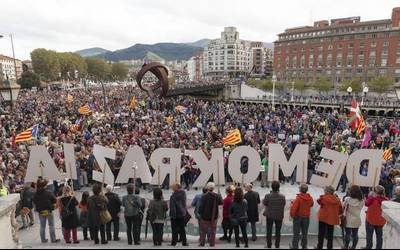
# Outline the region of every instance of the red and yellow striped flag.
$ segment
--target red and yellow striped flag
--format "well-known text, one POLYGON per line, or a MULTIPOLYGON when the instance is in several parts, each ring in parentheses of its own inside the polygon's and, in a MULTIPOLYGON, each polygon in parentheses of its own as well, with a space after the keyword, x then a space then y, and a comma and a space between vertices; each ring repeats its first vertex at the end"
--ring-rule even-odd
POLYGON ((34 126, 24 131, 17 135, 16 135, 15 139, 15 143, 24 142, 29 141, 33 139, 37 136, 37 126, 34 126))
POLYGON ((392 159, 392 148, 388 148, 390 149, 386 149, 383 154, 383 160, 388 161, 392 159))
POLYGON ((137 106, 137 101, 135 96, 133 96, 131 100, 130 105, 129 105, 131 109, 135 109, 137 106))
POLYGON ((224 138, 223 139, 223 143, 225 146, 230 145, 234 145, 238 144, 242 142, 241 133, 239 129, 235 129, 231 131, 230 131, 226 137, 224 138))
POLYGON ((89 106, 89 104, 88 106, 87 104, 83 106, 78 109, 78 112, 81 114, 86 115, 91 113, 92 112, 89 106))
POLYGON ((360 122, 357 128, 356 133, 358 135, 359 135, 365 130, 366 126, 366 124, 364 118, 361 116, 360 122))

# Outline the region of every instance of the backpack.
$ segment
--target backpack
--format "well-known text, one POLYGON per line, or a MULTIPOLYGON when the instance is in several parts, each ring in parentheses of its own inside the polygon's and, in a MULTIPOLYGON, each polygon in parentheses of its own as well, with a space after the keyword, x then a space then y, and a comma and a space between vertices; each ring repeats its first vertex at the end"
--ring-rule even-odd
MULTIPOLYGON (((66 206, 62 206, 61 211, 61 218, 64 219, 69 217, 73 215, 73 211, 70 210, 69 207, 72 201, 73 197, 71 197, 66 206)), ((62 205, 62 202, 61 203, 62 205)))

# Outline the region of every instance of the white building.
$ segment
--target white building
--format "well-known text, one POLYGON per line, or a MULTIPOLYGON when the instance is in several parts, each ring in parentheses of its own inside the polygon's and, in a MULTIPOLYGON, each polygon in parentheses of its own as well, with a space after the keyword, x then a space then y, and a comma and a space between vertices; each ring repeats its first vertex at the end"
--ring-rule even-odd
POLYGON ((204 55, 200 54, 190 58, 187 63, 187 69, 190 81, 201 81, 203 77, 203 64, 204 66, 203 56, 204 55))
POLYGON ((207 80, 218 80, 226 78, 234 78, 247 76, 254 66, 259 68, 258 72, 260 76, 266 74, 266 66, 265 58, 269 55, 262 42, 253 42, 239 39, 239 33, 235 27, 226 27, 221 34, 221 38, 219 39, 212 40, 205 49, 203 54, 204 62, 204 75, 207 80), (257 57, 257 51, 260 51, 260 55, 257 57), (258 49, 253 50, 253 46, 258 49), (254 57, 252 53, 256 53, 254 57))
MULTIPOLYGON (((10 80, 15 80, 16 78, 14 63, 14 62, 13 58, 2 55, 0 55, 0 72, 3 76, 3 79, 6 80, 8 76, 9 81, 10 80)), ((23 61, 17 60, 16 59, 16 64, 17 76, 18 80, 20 78, 23 71, 22 62, 23 61)))

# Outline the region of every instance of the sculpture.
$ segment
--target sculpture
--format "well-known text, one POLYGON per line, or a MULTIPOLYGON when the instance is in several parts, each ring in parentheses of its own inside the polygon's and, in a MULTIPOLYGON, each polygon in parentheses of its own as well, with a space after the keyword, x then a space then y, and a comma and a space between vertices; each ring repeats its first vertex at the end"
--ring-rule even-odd
POLYGON ((144 64, 140 71, 138 73, 136 77, 136 80, 138 84, 141 89, 147 92, 150 97, 154 97, 155 93, 159 94, 160 99, 161 98, 166 97, 169 87, 168 75, 168 71, 166 67, 160 63, 156 62, 153 62, 148 64, 144 64), (158 78, 158 82, 152 85, 148 86, 143 86, 141 81, 142 81, 143 76, 149 71, 152 73, 158 78))

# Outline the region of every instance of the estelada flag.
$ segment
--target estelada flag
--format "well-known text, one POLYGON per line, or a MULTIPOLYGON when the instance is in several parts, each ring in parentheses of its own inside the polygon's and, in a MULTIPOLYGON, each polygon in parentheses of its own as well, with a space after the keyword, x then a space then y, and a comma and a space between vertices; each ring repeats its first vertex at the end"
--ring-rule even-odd
POLYGON ((366 124, 364 118, 363 120, 363 116, 361 116, 360 122, 356 130, 356 134, 358 135, 362 135, 361 134, 366 128, 366 124))
POLYGON ((89 106, 89 104, 88 106, 87 104, 83 106, 78 109, 78 112, 81 114, 86 115, 91 113, 92 112, 89 106))
POLYGON ((36 125, 28 129, 17 135, 16 136, 14 141, 17 143, 22 142, 29 141, 36 138, 38 134, 38 126, 36 125))
POLYGON ((69 103, 73 102, 74 98, 72 95, 68 94, 67 97, 67 102, 69 103))
POLYGON ((392 148, 388 148, 390 149, 386 149, 383 154, 383 160, 388 161, 392 159, 392 148))
POLYGON ((223 137, 223 142, 224 146, 231 145, 235 145, 241 143, 242 141, 241 133, 239 129, 233 129, 235 130, 230 131, 226 137, 224 139, 223 137))
POLYGON ((137 101, 135 96, 133 96, 131 100, 130 105, 129 105, 131 109, 135 109, 137 106, 137 101))

